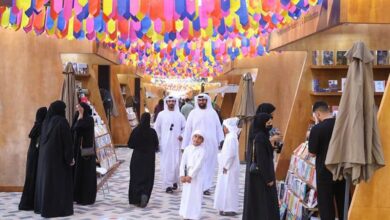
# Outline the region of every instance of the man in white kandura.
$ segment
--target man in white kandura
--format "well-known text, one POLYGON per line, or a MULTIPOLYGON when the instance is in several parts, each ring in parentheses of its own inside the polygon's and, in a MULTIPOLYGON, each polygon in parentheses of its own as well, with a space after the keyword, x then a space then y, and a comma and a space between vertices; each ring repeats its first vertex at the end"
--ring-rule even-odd
POLYGON ((219 165, 218 174, 218 178, 215 193, 214 208, 218 210, 222 216, 235 216, 238 210, 239 181, 240 172, 239 151, 239 146, 238 135, 240 130, 237 125, 238 125, 239 119, 236 117, 230 118, 223 121, 223 129, 225 134, 225 138, 223 146, 221 151, 218 155, 218 161, 219 165))
POLYGON ((195 109, 191 111, 188 117, 183 138, 182 148, 184 148, 190 144, 192 132, 196 130, 199 130, 203 132, 205 141, 204 143, 205 153, 205 164, 202 169, 203 177, 204 175, 203 190, 205 195, 210 195, 210 190, 215 172, 217 164, 217 159, 218 147, 220 143, 224 138, 222 127, 218 116, 215 110, 213 109, 210 97, 206 94, 201 94, 195 97, 195 109))
POLYGON ((179 212, 180 216, 186 219, 200 219, 201 215, 202 202, 203 198, 203 176, 201 170, 205 165, 204 163, 205 153, 204 145, 202 144, 205 140, 204 135, 200 130, 197 130, 192 133, 191 143, 185 148, 180 165, 180 179, 183 185, 182 195, 181 200, 179 212))
POLYGON ((164 101, 164 110, 159 113, 155 122, 154 127, 157 133, 159 138, 160 148, 160 164, 162 179, 163 186, 167 193, 171 193, 178 188, 179 175, 180 155, 180 149, 182 138, 182 134, 184 130, 186 121, 184 117, 181 113, 179 109, 178 100, 172 96, 167 96, 164 101))

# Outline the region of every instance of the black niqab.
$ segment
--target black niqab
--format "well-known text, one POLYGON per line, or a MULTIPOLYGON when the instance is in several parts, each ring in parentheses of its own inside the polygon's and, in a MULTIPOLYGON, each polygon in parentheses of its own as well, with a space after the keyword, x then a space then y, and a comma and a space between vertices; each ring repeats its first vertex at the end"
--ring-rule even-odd
POLYGON ((66 108, 66 104, 62 101, 58 100, 54 102, 50 105, 48 112, 47 117, 50 118, 56 115, 65 117, 66 108))
POLYGON ((60 116, 65 118, 66 110, 66 105, 63 101, 57 100, 51 104, 48 110, 44 122, 43 120, 42 130, 41 141, 42 143, 46 142, 51 131, 56 124, 52 119, 56 116, 60 116))
POLYGON ((273 117, 269 114, 265 113, 261 113, 256 115, 253 124, 253 132, 255 136, 258 132, 262 132, 267 136, 269 136, 269 133, 266 127, 266 123, 273 117))
POLYGON ((38 109, 36 113, 36 117, 34 125, 29 134, 29 138, 35 138, 39 136, 40 134, 41 129, 42 125, 47 113, 47 109, 46 107, 42 107, 38 109))

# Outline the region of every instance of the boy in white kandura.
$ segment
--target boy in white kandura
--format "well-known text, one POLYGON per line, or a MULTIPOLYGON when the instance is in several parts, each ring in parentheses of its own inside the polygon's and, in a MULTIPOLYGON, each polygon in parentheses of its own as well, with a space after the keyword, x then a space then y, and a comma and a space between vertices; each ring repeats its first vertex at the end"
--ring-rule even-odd
POLYGON ((218 173, 218 178, 215 193, 214 204, 214 208, 217 209, 222 216, 235 216, 238 210, 239 179, 240 174, 239 153, 239 147, 238 136, 240 129, 237 127, 239 119, 235 117, 236 118, 230 118, 223 121, 223 128, 225 135, 225 140, 221 151, 218 155, 219 168, 218 173))
POLYGON ((204 142, 204 136, 200 130, 195 130, 192 135, 192 143, 184 149, 180 166, 180 179, 183 185, 181 202, 180 206, 179 215, 185 219, 200 219, 201 215, 201 210, 203 194, 203 173, 199 171, 201 171, 204 160, 205 154, 205 150, 202 143, 204 142))

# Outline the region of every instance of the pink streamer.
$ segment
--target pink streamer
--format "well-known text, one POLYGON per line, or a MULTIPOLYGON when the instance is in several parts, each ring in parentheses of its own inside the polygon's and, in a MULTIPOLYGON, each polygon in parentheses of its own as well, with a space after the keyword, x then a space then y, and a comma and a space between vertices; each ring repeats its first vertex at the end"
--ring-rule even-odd
POLYGON ((80 13, 82 10, 82 6, 79 4, 77 0, 75 0, 74 3, 74 11, 76 15, 80 14, 80 13))
POLYGON ((94 21, 93 17, 88 17, 86 20, 86 25, 87 33, 92 33, 94 30, 94 21))
POLYGON ((208 24, 207 8, 206 8, 203 3, 199 8, 199 13, 200 25, 202 29, 203 29, 207 28, 208 24))
POLYGON ((172 21, 174 12, 174 0, 164 0, 164 10, 165 20, 168 21, 172 21))
POLYGON ((189 14, 193 14, 195 11, 196 10, 195 5, 196 1, 194 0, 186 0, 186 5, 187 11, 189 14))
POLYGON ((132 20, 131 23, 132 21, 132 26, 135 31, 139 31, 141 28, 141 23, 140 22, 136 22, 132 20))
POLYGON ((63 0, 50 0, 53 1, 53 8, 56 13, 59 14, 63 8, 63 0))
POLYGON ((72 14, 72 6, 73 0, 64 0, 64 11, 63 9, 64 14, 64 18, 67 20, 69 20, 71 18, 72 14))
POLYGON ((162 30, 162 22, 159 18, 155 20, 154 23, 154 28, 157 33, 161 34, 162 30))
POLYGON ((140 10, 140 5, 139 1, 141 0, 129 0, 130 2, 130 12, 133 16, 137 15, 140 10))
POLYGON ((117 0, 113 0, 113 9, 110 15, 109 16, 109 17, 114 19, 117 18, 117 9, 116 11, 117 7, 117 0))
POLYGON ((183 20, 183 30, 181 32, 181 37, 185 39, 187 39, 189 35, 189 21, 187 18, 183 20))

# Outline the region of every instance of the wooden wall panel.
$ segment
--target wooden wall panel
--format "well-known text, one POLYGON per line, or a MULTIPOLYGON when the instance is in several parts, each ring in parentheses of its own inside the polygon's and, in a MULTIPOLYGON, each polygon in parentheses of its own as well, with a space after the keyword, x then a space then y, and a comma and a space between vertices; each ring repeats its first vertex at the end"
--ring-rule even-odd
POLYGON ((304 61, 306 56, 306 52, 285 52, 281 53, 275 53, 268 56, 260 57, 258 58, 244 59, 234 63, 234 68, 258 68, 258 73, 256 81, 254 85, 254 90, 255 104, 256 106, 264 102, 272 103, 276 108, 274 115, 274 125, 280 129, 282 133, 285 133, 287 123, 289 118, 294 96, 296 92, 300 75, 302 70, 304 61))
POLYGON ((300 51, 323 50, 349 50, 352 46, 354 42, 359 41, 363 41, 370 49, 375 50, 388 50, 390 47, 390 41, 384 36, 388 36, 390 33, 390 24, 343 24, 327 30, 297 41, 293 43, 280 48, 277 50, 286 51, 300 51))
MULTIPOLYGON (((304 67, 306 56, 306 52, 285 52, 281 53, 274 53, 268 56, 248 59, 244 59, 234 62, 233 67, 235 69, 257 68, 258 70, 257 78, 254 85, 254 95, 256 107, 263 102, 268 102, 273 104, 276 108, 274 115, 274 126, 280 129, 281 133, 286 134, 288 121, 290 120, 291 115, 291 111, 297 91, 302 71, 304 67)), ((240 139, 240 159, 244 160, 245 143, 244 139, 245 135, 245 127, 244 125, 240 139)), ((232 116, 234 116, 238 105, 242 88, 241 81, 232 112, 232 116)), ((291 156, 291 151, 288 149, 290 144, 289 140, 285 140, 285 148, 288 148, 286 155, 291 156)), ((295 146, 290 148, 295 148, 295 146)))
POLYGON ((42 36, 37 37, 32 33, 27 35, 22 31, 16 32, 9 30, 0 29, 0 76, 2 84, 0 87, 0 122, 1 126, 0 131, 0 165, 1 169, 0 176, 0 191, 5 187, 9 189, 20 189, 24 182, 26 157, 29 143, 28 134, 34 122, 36 110, 42 106, 47 106, 60 97, 61 86, 63 81, 62 68, 62 63, 60 57, 60 53, 78 52, 83 53, 92 53, 92 43, 87 41, 73 41, 59 40, 42 36))
POLYGON ((236 97, 236 93, 228 93, 224 95, 221 107, 221 117, 224 119, 231 117, 232 111, 236 97))
POLYGON ((349 220, 372 219, 388 219, 390 215, 390 196, 389 198, 390 190, 390 167, 389 165, 390 151, 390 87, 388 83, 386 90, 382 100, 378 114, 378 124, 386 165, 384 168, 379 169, 368 183, 361 183, 356 187, 350 209, 349 216, 349 220))
POLYGON ((119 116, 111 116, 111 129, 113 141, 114 145, 123 145, 121 146, 127 145, 128 140, 131 130, 131 128, 128 119, 124 101, 121 93, 119 81, 117 75, 119 66, 111 66, 110 82, 111 86, 111 92, 115 101, 119 116))
POLYGON ((341 22, 360 23, 390 23, 390 14, 388 13, 390 9, 390 5, 388 0, 373 0, 369 1, 365 0, 341 0, 342 8, 342 14, 343 14, 341 22))

